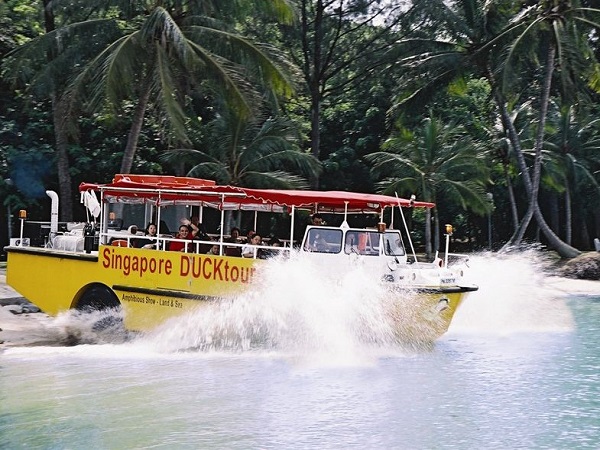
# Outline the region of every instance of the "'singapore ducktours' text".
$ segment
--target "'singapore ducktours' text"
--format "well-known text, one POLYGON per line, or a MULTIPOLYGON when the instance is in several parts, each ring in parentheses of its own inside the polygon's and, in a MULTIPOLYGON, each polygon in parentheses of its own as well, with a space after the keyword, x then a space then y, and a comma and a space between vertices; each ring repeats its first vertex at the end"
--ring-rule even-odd
POLYGON ((225 259, 218 257, 192 254, 172 255, 168 253, 158 253, 147 256, 131 255, 117 253, 114 248, 103 248, 101 261, 102 267, 106 269, 119 271, 126 276, 137 276, 142 277, 147 274, 169 275, 227 282, 239 282, 246 283, 250 282, 256 269, 234 264, 231 259, 225 259))

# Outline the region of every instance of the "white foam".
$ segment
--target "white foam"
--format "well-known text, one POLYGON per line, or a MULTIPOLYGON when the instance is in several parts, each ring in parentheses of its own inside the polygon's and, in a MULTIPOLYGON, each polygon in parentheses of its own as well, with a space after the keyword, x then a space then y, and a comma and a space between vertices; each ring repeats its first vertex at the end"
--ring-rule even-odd
MULTIPOLYGON (((329 365, 358 365, 370 364, 380 357, 413 352, 400 343, 391 320, 390 308, 394 307, 387 292, 376 280, 370 278, 358 267, 344 274, 336 273, 336 268, 316 267, 305 259, 295 257, 289 260, 268 260, 256 277, 262 280, 249 291, 232 300, 205 304, 195 312, 172 320, 154 331, 131 340, 127 334, 120 334, 111 329, 99 333, 92 328, 101 315, 64 314, 55 319, 49 328, 55 340, 55 347, 21 348, 5 349, 6 354, 48 354, 65 353, 101 357, 145 358, 150 357, 209 357, 250 355, 257 357, 277 355, 297 361, 329 365), (77 344, 98 344, 64 347, 71 337, 77 344)), ((469 281, 479 285, 479 291, 470 294, 457 313, 449 332, 450 336, 462 333, 497 334, 568 331, 573 329, 574 323, 565 295, 545 273, 548 263, 541 252, 531 251, 502 255, 487 253, 471 256, 469 281)))
POLYGON ((256 276, 262 281, 251 290, 231 300, 204 306, 194 313, 171 321, 143 338, 144 343, 163 352, 183 351, 234 352, 276 352, 286 354, 305 355, 339 363, 351 363, 369 356, 373 347, 384 347, 394 345, 395 339, 385 307, 385 290, 374 280, 369 279, 357 268, 342 276, 334 275, 335 269, 328 271, 317 268, 301 258, 294 258, 287 261, 268 261, 256 276))
POLYGON ((449 332, 469 332, 503 334, 530 332, 571 331, 574 326, 574 320, 566 301, 565 291, 556 290, 547 271, 550 264, 546 254, 533 249, 505 254, 485 253, 471 256, 469 263, 471 269, 468 277, 479 286, 479 291, 469 294, 455 316, 449 332))

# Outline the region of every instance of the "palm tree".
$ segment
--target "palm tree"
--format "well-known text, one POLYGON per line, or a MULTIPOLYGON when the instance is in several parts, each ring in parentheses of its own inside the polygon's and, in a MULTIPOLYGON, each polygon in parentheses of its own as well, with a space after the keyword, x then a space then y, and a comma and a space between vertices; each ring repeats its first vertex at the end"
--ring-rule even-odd
MULTIPOLYGON (((298 147, 299 136, 292 123, 283 118, 251 119, 241 117, 230 110, 225 109, 225 113, 206 125, 205 136, 198 144, 196 149, 176 149, 166 152, 163 159, 181 167, 185 167, 187 176, 214 179, 220 184, 258 188, 301 189, 308 187, 307 179, 317 176, 320 170, 320 164, 318 160, 298 147)), ((233 216, 228 213, 226 217, 226 228, 233 226, 233 216)), ((239 227, 240 217, 239 212, 234 224, 239 227)))
POLYGON ((66 119, 71 112, 71 105, 68 98, 65 94, 67 79, 64 68, 75 65, 73 61, 77 60, 78 47, 74 41, 69 42, 70 45, 64 45, 64 41, 59 41, 60 18, 67 20, 77 13, 70 10, 71 4, 67 5, 62 14, 56 14, 56 3, 48 0, 42 0, 42 7, 44 34, 26 44, 19 47, 9 53, 2 61, 3 76, 21 88, 28 85, 30 91, 50 100, 55 144, 57 172, 60 196, 61 200, 60 204, 61 220, 68 221, 72 220, 73 206, 71 175, 69 169, 69 139, 73 134, 66 119))
MULTIPOLYGON (((563 96, 582 91, 582 68, 589 67, 593 56, 586 43, 589 39, 591 29, 598 25, 589 17, 598 15, 600 10, 582 7, 575 1, 550 0, 524 4, 502 1, 461 0, 438 7, 446 12, 434 18, 445 26, 438 34, 441 38, 405 41, 400 48, 413 48, 412 56, 403 58, 402 63, 411 70, 410 76, 420 84, 409 96, 401 100, 400 105, 421 102, 424 96, 439 89, 458 77, 471 74, 484 76, 490 83, 507 135, 517 159, 529 199, 529 208, 509 244, 519 244, 533 215, 549 242, 563 257, 574 257, 580 252, 559 239, 546 223, 537 202, 540 178, 541 149, 544 138, 544 128, 556 62, 561 68, 559 72, 563 96), (527 79, 527 83, 540 86, 538 105, 539 111, 535 143, 536 156, 531 174, 526 163, 518 132, 511 120, 509 104, 514 104, 518 99, 512 92, 522 91, 509 83, 511 74, 518 74, 519 81, 524 78, 524 73, 534 73, 533 79, 527 79), (514 70, 517 61, 529 64, 527 71, 514 70), (540 58, 544 62, 542 71, 538 71, 540 58), (499 49, 506 49, 507 56, 502 56, 499 49), (581 64, 586 57, 587 63, 581 64)), ((594 74, 589 71, 588 79, 594 74)))
POLYGON ((318 160, 298 147, 299 137, 293 124, 282 118, 252 119, 242 117, 231 110, 226 111, 207 126, 206 135, 196 149, 188 148, 169 150, 163 158, 167 161, 187 167, 187 175, 214 179, 220 184, 260 188, 307 188, 307 179, 318 174, 320 167, 318 160))
MULTIPOLYGON (((480 215, 488 213, 491 207, 485 192, 485 186, 489 181, 488 169, 482 154, 467 138, 462 128, 453 124, 444 125, 434 118, 426 118, 418 132, 414 134, 404 128, 384 143, 383 151, 370 154, 364 157, 373 164, 373 173, 380 178, 379 186, 382 192, 390 194, 409 195, 415 193, 422 200, 435 203, 437 198, 442 195, 461 205, 464 210, 469 209, 480 215)), ((431 218, 429 208, 426 213, 426 252, 429 258, 432 254, 431 235, 431 218)), ((433 210, 434 218, 434 246, 436 250, 440 248, 440 227, 438 211, 436 206, 433 210)))
POLYGON ((85 19, 71 21, 22 46, 12 56, 12 72, 17 76, 33 73, 29 78, 41 86, 51 80, 73 80, 67 89, 63 86, 55 117, 56 126, 66 121, 78 94, 85 96, 87 105, 92 109, 117 108, 126 100, 135 102, 134 114, 121 165, 121 172, 127 173, 131 171, 144 116, 150 105, 162 113, 170 128, 167 136, 181 142, 189 142, 186 132, 191 95, 198 92, 219 92, 240 115, 251 115, 255 105, 262 104, 263 97, 255 88, 260 85, 266 88, 273 99, 292 94, 293 85, 290 68, 281 52, 267 45, 253 42, 235 31, 236 20, 243 14, 272 14, 279 20, 289 23, 293 20, 293 11, 288 0, 255 0, 248 2, 233 0, 193 0, 189 2, 170 0, 153 3, 137 0, 125 2, 118 0, 98 3, 92 0, 75 2, 79 9, 89 12, 85 19), (74 53, 78 57, 66 58, 74 53))
POLYGON ((593 173, 593 168, 600 163, 600 134, 598 130, 600 119, 587 120, 586 116, 571 106, 553 109, 557 112, 550 117, 553 121, 548 138, 544 145, 548 150, 548 158, 544 169, 558 190, 564 192, 565 221, 565 240, 569 245, 572 241, 572 221, 573 201, 578 198, 578 193, 589 192, 595 192, 596 197, 600 195, 600 186, 593 173))
POLYGON ((566 256, 576 256, 580 252, 562 242, 552 231, 543 218, 538 202, 542 162, 542 150, 544 143, 545 127, 555 71, 557 66, 562 98, 569 102, 575 99, 590 75, 585 73, 585 68, 589 66, 594 54, 588 43, 588 35, 592 29, 600 29, 600 9, 582 7, 581 2, 568 0, 544 0, 524 7, 502 34, 512 38, 507 57, 503 62, 503 73, 506 86, 511 74, 520 72, 514 69, 516 61, 530 66, 538 67, 538 59, 544 60, 541 73, 538 122, 534 145, 534 160, 532 174, 530 175, 525 163, 522 151, 518 147, 517 155, 529 197, 529 207, 518 229, 508 244, 519 245, 531 219, 534 215, 539 226, 552 244, 566 256))
POLYGON ((417 29, 410 38, 399 40, 394 51, 398 58, 398 63, 408 70, 403 80, 403 88, 398 97, 392 111, 404 107, 411 109, 427 104, 434 94, 454 83, 472 78, 487 78, 489 65, 497 56, 499 49, 495 42, 510 18, 505 9, 499 7, 499 1, 479 0, 458 0, 454 2, 448 2, 441 0, 429 0, 421 4, 421 12, 423 22, 429 22, 433 35, 424 33, 421 29, 417 29))
MULTIPOLYGON (((92 104, 98 107, 105 101, 117 106, 123 99, 136 99, 137 103, 121 167, 122 174, 131 170, 144 115, 151 100, 164 112, 174 134, 179 141, 189 143, 186 131, 186 108, 189 95, 195 92, 217 89, 231 107, 236 109, 241 116, 249 116, 262 99, 254 87, 258 83, 269 89, 273 97, 292 95, 293 84, 288 65, 280 52, 269 46, 251 41, 235 31, 235 23, 226 23, 226 17, 235 18, 236 1, 222 2, 195 1, 187 3, 173 0, 155 4, 143 21, 133 22, 121 37, 112 42, 89 63, 74 84, 79 87, 91 81, 91 89, 94 94, 92 104), (207 81, 210 87, 205 86, 201 81, 207 81)), ((291 10, 286 0, 267 2, 257 0, 256 6, 268 7, 279 14, 281 20, 292 20, 291 10)))

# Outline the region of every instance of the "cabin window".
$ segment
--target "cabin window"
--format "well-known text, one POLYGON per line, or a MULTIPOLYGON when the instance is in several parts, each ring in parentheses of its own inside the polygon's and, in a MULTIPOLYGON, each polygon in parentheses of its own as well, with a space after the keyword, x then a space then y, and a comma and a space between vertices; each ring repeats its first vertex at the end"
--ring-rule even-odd
POLYGON ((373 231, 351 231, 353 230, 347 232, 345 240, 345 245, 344 247, 345 253, 349 254, 353 253, 363 255, 379 255, 379 251, 380 233, 373 231))
POLYGON ((389 232, 384 234, 384 250, 386 255, 395 256, 405 256, 405 251, 401 237, 399 233, 395 232, 389 232))
POLYGON ((342 230, 336 230, 320 228, 311 228, 308 233, 304 248, 307 251, 321 253, 339 253, 341 250, 342 234, 342 230))

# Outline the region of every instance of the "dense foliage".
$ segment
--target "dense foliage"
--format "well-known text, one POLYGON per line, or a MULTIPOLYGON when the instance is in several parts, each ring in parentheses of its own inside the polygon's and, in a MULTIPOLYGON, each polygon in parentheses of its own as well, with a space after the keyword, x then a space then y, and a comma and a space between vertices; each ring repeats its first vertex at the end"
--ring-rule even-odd
POLYGON ((33 219, 48 220, 47 188, 61 192, 61 220, 80 220, 77 187, 81 181, 107 182, 117 172, 189 175, 214 178, 227 183, 265 187, 294 187, 396 193, 438 203, 432 214, 415 214, 410 218, 421 248, 431 253, 439 249, 443 224, 455 224, 454 241, 466 251, 540 241, 567 257, 591 248, 593 238, 600 235, 600 121, 596 120, 600 87, 599 38, 600 11, 591 1, 415 0, 411 2, 291 0, 202 0, 161 2, 9 0, 0 3, 0 178, 0 223, 17 226, 12 216, 26 207, 33 219))

